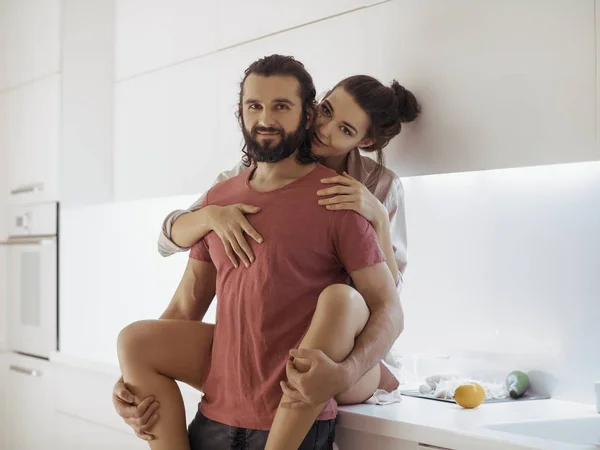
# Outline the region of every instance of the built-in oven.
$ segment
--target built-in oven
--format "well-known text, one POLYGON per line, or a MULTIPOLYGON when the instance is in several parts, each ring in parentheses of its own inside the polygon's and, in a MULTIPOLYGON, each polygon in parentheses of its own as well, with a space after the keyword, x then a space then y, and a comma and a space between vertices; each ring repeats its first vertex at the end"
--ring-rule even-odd
POLYGON ((7 293, 8 350, 48 359, 51 352, 57 350, 58 342, 58 203, 52 203, 33 205, 13 205, 9 207, 8 239, 0 244, 6 247, 7 293))

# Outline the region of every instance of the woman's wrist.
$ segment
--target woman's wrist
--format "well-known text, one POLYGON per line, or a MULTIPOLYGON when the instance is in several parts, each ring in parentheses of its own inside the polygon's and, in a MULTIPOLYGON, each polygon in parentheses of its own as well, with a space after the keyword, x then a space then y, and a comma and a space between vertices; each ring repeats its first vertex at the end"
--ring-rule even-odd
POLYGON ((208 205, 194 212, 195 216, 195 222, 198 227, 205 227, 211 230, 214 230, 214 221, 216 210, 219 207, 215 205, 208 205))
POLYGON ((389 220, 387 211, 382 205, 380 213, 376 215, 376 216, 372 224, 373 227, 378 234, 382 231, 386 230, 389 226, 389 220))

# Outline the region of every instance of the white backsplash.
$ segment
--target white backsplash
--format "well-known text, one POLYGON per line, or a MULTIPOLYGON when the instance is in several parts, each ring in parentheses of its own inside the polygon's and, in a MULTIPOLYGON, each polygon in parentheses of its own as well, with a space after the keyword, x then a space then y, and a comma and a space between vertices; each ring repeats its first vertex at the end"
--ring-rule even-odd
MULTIPOLYGON (((409 233, 409 262, 402 299, 406 316, 406 329, 395 348, 402 355, 418 353, 451 355, 450 362, 459 355, 485 359, 489 368, 543 370, 554 397, 593 403, 593 380, 600 378, 600 187, 600 163, 567 165, 431 176, 404 179, 409 233)), ((156 241, 164 216, 172 209, 189 206, 196 195, 97 206, 63 211, 61 219, 61 289, 60 330, 61 351, 69 355, 116 364, 115 344, 119 330, 133 320, 158 317, 171 299, 186 264, 187 253, 163 259, 157 252, 156 241)), ((214 307, 207 318, 214 321, 214 307)))
POLYGON ((553 396, 593 403, 593 380, 600 378, 600 233, 600 163, 589 163, 409 178, 404 180, 407 202, 409 262, 402 299, 406 316, 406 330, 396 346, 401 354, 417 352, 484 357, 509 370, 521 367, 527 370, 541 369, 552 374, 548 382, 553 396))

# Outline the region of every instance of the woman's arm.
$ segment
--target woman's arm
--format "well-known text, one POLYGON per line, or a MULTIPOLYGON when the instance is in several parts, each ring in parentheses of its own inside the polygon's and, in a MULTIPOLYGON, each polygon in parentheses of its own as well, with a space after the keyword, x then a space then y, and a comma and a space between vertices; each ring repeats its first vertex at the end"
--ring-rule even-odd
MULTIPOLYGON (((209 218, 210 211, 202 211, 202 206, 206 197, 206 192, 186 210, 177 210, 170 213, 163 222, 161 233, 158 240, 158 251, 164 257, 187 250, 211 231, 209 224, 209 218), (191 213, 197 213, 195 216, 191 213)), ((213 185, 240 174, 246 167, 240 162, 231 170, 223 172, 218 176, 213 185)))
POLYGON ((344 174, 322 180, 324 184, 336 184, 338 185, 317 191, 318 196, 334 196, 320 200, 319 204, 324 205, 331 210, 353 210, 367 219, 372 225, 378 235, 380 247, 385 253, 387 265, 400 292, 402 285, 402 275, 406 265, 406 229, 404 215, 403 190, 402 185, 399 179, 394 180, 382 203, 368 189, 364 184, 344 172, 344 174))
POLYGON ((378 237, 380 246, 386 257, 386 262, 396 285, 399 286, 401 279, 401 275, 399 271, 393 247, 389 220, 386 213, 381 220, 375 223, 371 223, 378 237))
POLYGON ((400 179, 396 178, 393 182, 383 202, 387 215, 388 220, 379 225, 382 229, 380 233, 377 225, 373 225, 380 239, 380 244, 386 255, 387 260, 397 285, 399 294, 403 286, 403 278, 407 265, 407 232, 404 197, 404 190, 400 179), (393 260, 394 264, 389 263, 393 260))

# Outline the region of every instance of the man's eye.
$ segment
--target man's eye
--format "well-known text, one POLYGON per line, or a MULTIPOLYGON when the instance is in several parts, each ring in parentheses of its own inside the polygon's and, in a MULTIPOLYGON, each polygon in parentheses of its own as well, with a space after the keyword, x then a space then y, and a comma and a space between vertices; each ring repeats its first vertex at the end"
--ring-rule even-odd
POLYGON ((250 109, 254 109, 256 110, 261 108, 262 107, 258 104, 251 104, 250 107, 250 109))
POLYGON ((283 104, 279 104, 275 107, 279 110, 286 110, 290 108, 287 105, 283 104))

